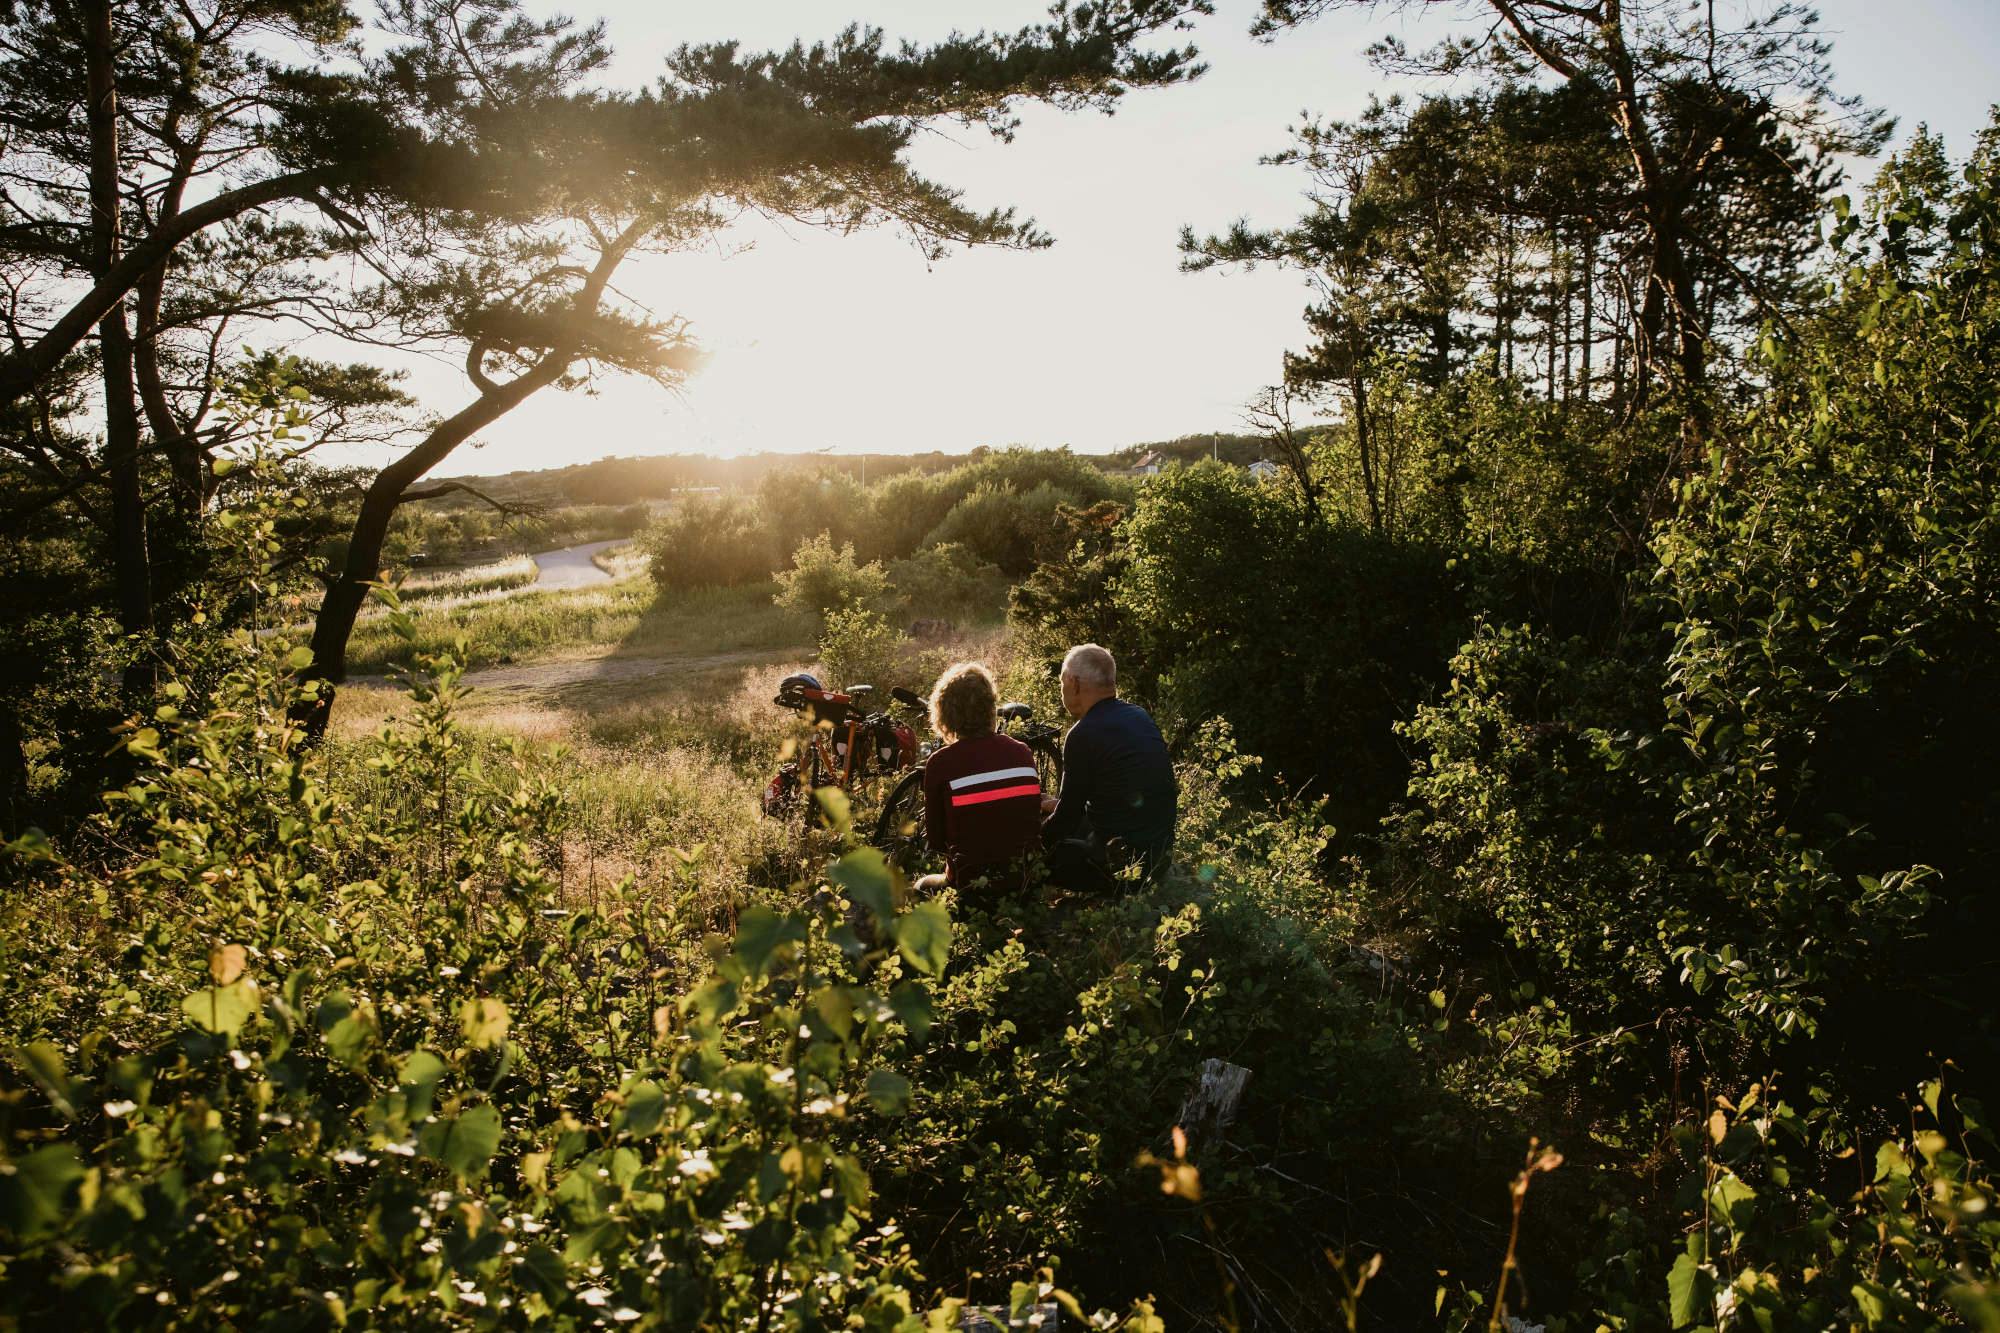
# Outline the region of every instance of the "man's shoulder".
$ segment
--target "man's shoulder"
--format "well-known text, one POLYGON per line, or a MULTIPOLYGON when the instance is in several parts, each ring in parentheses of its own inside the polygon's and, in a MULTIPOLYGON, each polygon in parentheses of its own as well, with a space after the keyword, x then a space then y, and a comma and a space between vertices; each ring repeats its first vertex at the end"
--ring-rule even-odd
POLYGON ((1092 710, 1091 716, 1102 714, 1103 726, 1119 728, 1134 728, 1156 732, 1158 728, 1149 711, 1142 706, 1120 697, 1112 697, 1092 710))

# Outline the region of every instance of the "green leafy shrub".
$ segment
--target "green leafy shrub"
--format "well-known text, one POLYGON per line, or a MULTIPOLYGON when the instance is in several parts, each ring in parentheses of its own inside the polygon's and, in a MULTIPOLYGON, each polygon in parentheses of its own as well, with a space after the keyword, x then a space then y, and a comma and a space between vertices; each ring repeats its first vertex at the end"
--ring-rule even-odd
POLYGON ((103 817, 106 845, 146 847, 147 856, 94 869, 30 839, 6 847, 11 870, 34 881, 40 910, 12 898, 4 924, 12 955, 33 970, 7 979, 8 1096, 0 1104, 0 1223, 11 1314, 32 1323, 64 1315, 125 1328, 244 1318, 321 1327, 353 1320, 480 1326, 498 1309, 534 1322, 647 1319, 673 1326, 742 1324, 784 1291, 782 1328, 847 1316, 899 1324, 911 1315, 915 1257, 894 1233, 868 1229, 869 1175, 844 1126, 903 1114, 911 1093, 896 1065, 929 1024, 928 983, 944 966, 952 925, 936 903, 896 913, 882 858, 863 849, 838 860, 833 880, 875 920, 872 950, 835 919, 747 904, 710 980, 670 951, 671 924, 647 897, 624 897, 615 918, 562 904, 533 847, 562 820, 561 789, 477 765, 454 725, 458 667, 437 659, 417 685, 415 713, 368 757, 398 801, 361 819, 284 721, 293 702, 288 677, 249 634, 227 644, 211 712, 183 711, 184 685, 123 743, 141 770, 103 817))
POLYGON ((818 645, 818 659, 826 685, 837 690, 851 684, 872 684, 885 699, 890 687, 919 685, 914 672, 905 667, 904 638, 880 613, 863 606, 843 606, 828 611, 818 645))
POLYGON ((878 557, 891 560, 906 557, 921 549, 926 539, 961 497, 963 491, 946 476, 903 472, 873 487, 870 496, 870 516, 863 548, 878 557))
POLYGON ((891 563, 885 572, 904 616, 911 618, 971 619, 988 617, 1005 604, 1006 578, 993 564, 982 562, 963 546, 948 543, 927 547, 891 563))
POLYGON ((858 563, 851 543, 836 546, 829 534, 821 533, 801 543, 793 553, 791 567, 776 574, 779 590, 775 595, 777 605, 822 625, 829 614, 842 608, 877 607, 887 598, 888 580, 879 562, 858 563))
POLYGON ((958 502, 926 539, 930 545, 959 544, 980 560, 995 565, 1011 577, 1030 572, 1039 560, 1054 554, 1061 531, 1056 512, 1070 498, 1047 482, 1020 493, 995 482, 982 481, 958 502))
POLYGON ((1075 644, 1136 645, 1139 636, 1118 589, 1131 561, 1123 506, 1107 499, 1082 509, 1063 505, 1057 515, 1062 534, 1052 543, 1057 555, 1037 565, 1033 573, 1010 590, 1010 624, 1032 651, 1056 661, 1075 644))
POLYGON ((1309 523, 1293 492, 1258 485, 1240 471, 1207 463, 1161 475, 1144 492, 1125 526, 1129 566, 1116 585, 1133 643, 1110 643, 1141 694, 1153 687, 1177 715, 1190 719, 1228 718, 1245 749, 1262 756, 1281 775, 1324 782, 1338 824, 1361 828, 1380 815, 1406 784, 1407 763, 1390 730, 1435 680, 1449 645, 1463 636, 1465 609, 1443 556, 1423 547, 1386 541, 1359 529, 1309 523))
POLYGON ((769 473, 758 485, 757 500, 770 541, 779 552, 791 551, 820 533, 828 534, 835 545, 867 544, 871 509, 869 495, 851 475, 843 471, 786 469, 769 473))
POLYGON ((739 496, 687 497, 650 526, 639 538, 655 586, 663 591, 737 585, 768 578, 779 563, 781 548, 772 543, 761 514, 753 502, 739 496))

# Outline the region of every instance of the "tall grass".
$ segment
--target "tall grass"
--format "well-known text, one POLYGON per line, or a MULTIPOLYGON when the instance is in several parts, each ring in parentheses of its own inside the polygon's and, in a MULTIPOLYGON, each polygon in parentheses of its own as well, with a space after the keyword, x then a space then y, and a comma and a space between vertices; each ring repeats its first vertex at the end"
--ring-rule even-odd
POLYGON ((415 654, 440 652, 461 636, 466 640, 465 659, 472 669, 532 659, 613 649, 639 655, 720 654, 767 648, 778 650, 805 643, 807 635, 796 619, 771 603, 770 585, 700 591, 657 602, 650 582, 641 576, 593 588, 527 592, 504 599, 410 608, 417 630, 413 643, 401 639, 379 617, 359 622, 349 648, 348 669, 355 674, 378 674, 412 661, 415 654))
POLYGON ((456 569, 429 570, 409 576, 397 589, 404 601, 415 601, 454 597, 466 597, 523 587, 535 583, 539 576, 539 567, 529 554, 517 554, 497 561, 456 569))

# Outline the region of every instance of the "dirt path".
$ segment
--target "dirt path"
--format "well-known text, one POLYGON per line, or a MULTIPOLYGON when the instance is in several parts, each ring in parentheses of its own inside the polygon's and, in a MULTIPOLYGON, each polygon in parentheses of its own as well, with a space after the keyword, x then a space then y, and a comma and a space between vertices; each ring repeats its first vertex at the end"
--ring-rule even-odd
POLYGON ((556 692, 568 695, 574 691, 601 688, 614 693, 653 691, 669 687, 672 679, 730 667, 750 666, 786 658, 787 651, 762 648, 716 653, 608 654, 490 667, 467 673, 463 683, 485 695, 511 695, 556 692))

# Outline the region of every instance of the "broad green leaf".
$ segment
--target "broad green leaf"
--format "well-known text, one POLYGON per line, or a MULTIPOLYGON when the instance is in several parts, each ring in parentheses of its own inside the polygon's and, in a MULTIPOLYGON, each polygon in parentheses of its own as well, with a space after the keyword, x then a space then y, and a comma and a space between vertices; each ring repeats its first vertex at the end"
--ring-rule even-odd
POLYGON ((953 929, 950 917, 942 905, 933 900, 916 905, 896 921, 896 938, 901 955, 914 966, 931 975, 941 974, 948 961, 953 929))
POLYGON ((889 992, 888 1003, 904 1024, 913 1040, 921 1041, 926 1037, 933 1020, 932 1000, 928 989, 923 983, 906 979, 898 984, 889 992))
POLYGON ((429 1118, 433 1108, 436 1087, 446 1072, 446 1067, 441 1059, 429 1050, 420 1049, 410 1053, 404 1060, 398 1075, 398 1081, 408 1100, 410 1122, 414 1124, 429 1118))
POLYGON ((687 1000, 689 1007, 698 1018, 709 1023, 715 1023, 735 1012, 739 1004, 739 993, 735 983, 721 979, 714 979, 699 987, 687 1000))
POLYGON ((34 1081, 40 1086, 54 1108, 67 1119, 76 1119, 74 1095, 61 1053, 53 1044, 43 1041, 26 1043, 15 1051, 17 1060, 34 1081))
POLYGON ((509 1014, 503 1002, 490 997, 478 997, 464 1001, 458 1010, 461 1029, 469 1045, 475 1048, 489 1048, 504 1041, 509 1025, 509 1014))
POLYGON ((831 1183, 851 1208, 863 1211, 868 1207, 871 1189, 868 1175, 858 1160, 849 1155, 833 1155, 828 1162, 831 1183))
POLYGON ((844 834, 852 825, 851 803, 845 791, 836 786, 829 785, 817 788, 813 794, 820 811, 822 821, 827 827, 844 834))
POLYGON ((1946 1296, 1953 1309, 1979 1333, 2000 1333, 2000 1284, 1983 1282, 1956 1285, 1947 1290, 1946 1296))
POLYGON ((821 990, 813 999, 814 1011, 826 1028, 836 1037, 845 1040, 851 1035, 853 1028, 854 1003, 843 987, 830 986, 821 990))
POLYGON ((911 1084, 906 1077, 893 1071, 878 1069, 869 1074, 865 1087, 866 1094, 876 1110, 886 1115, 900 1115, 908 1109, 912 1091, 911 1084))
POLYGON ((1709 1278, 1703 1266, 1690 1254, 1682 1253, 1676 1260, 1667 1280, 1672 1326, 1677 1329, 1688 1327, 1703 1319, 1709 1307, 1709 1278))
POLYGON ((58 1227, 68 1206, 71 1190, 83 1183, 86 1173, 72 1145, 53 1142, 25 1156, 0 1163, 0 1227, 20 1238, 36 1236, 58 1227))
POLYGON ((642 1137, 655 1131, 663 1121, 667 1104, 664 1092, 659 1084, 650 1080, 641 1080, 625 1092, 625 1105, 617 1125, 633 1137, 642 1137))
POLYGON ((301 645, 293 648, 287 656, 285 665, 292 670, 302 670, 312 665, 314 655, 312 650, 309 646, 301 645))
POLYGON ((542 1295, 544 1299, 554 1303, 565 1299, 571 1294, 567 1269, 559 1255, 546 1245, 537 1243, 525 1248, 515 1266, 515 1272, 526 1286, 542 1295))
POLYGON ((329 1051, 337 1060, 350 1065, 356 1064, 366 1052, 376 1036, 377 1026, 373 1013, 365 1007, 357 1007, 350 995, 336 990, 325 997, 315 1011, 315 1020, 329 1051))
POLYGON ((1709 1204, 1714 1214, 1722 1219, 1733 1235, 1741 1233, 1748 1224, 1754 1208, 1755 1190, 1733 1173, 1725 1172, 1716 1181, 1709 1191, 1709 1204))
POLYGON ((1863 1328, 1882 1328, 1891 1313, 1887 1290, 1869 1282, 1857 1282, 1849 1289, 1863 1318, 1863 1328))
POLYGON ((739 917, 733 952, 750 976, 760 976, 767 972, 776 953, 785 944, 805 939, 804 926, 795 918, 780 914, 767 907, 756 905, 744 910, 739 917))
POLYGON ((205 1031, 233 1036, 258 1012, 259 998, 255 980, 241 978, 229 985, 206 988, 189 993, 182 1002, 182 1011, 205 1031))
POLYGON ((462 1178, 471 1178, 483 1172, 499 1146, 502 1130, 501 1115, 491 1103, 484 1103, 466 1110, 451 1120, 434 1123, 427 1128, 423 1137, 425 1150, 442 1161, 462 1178))
POLYGON ((879 922, 886 923, 893 917, 893 877, 886 859, 880 849, 864 847, 846 854, 829 870, 830 877, 852 902, 867 909, 879 922))

